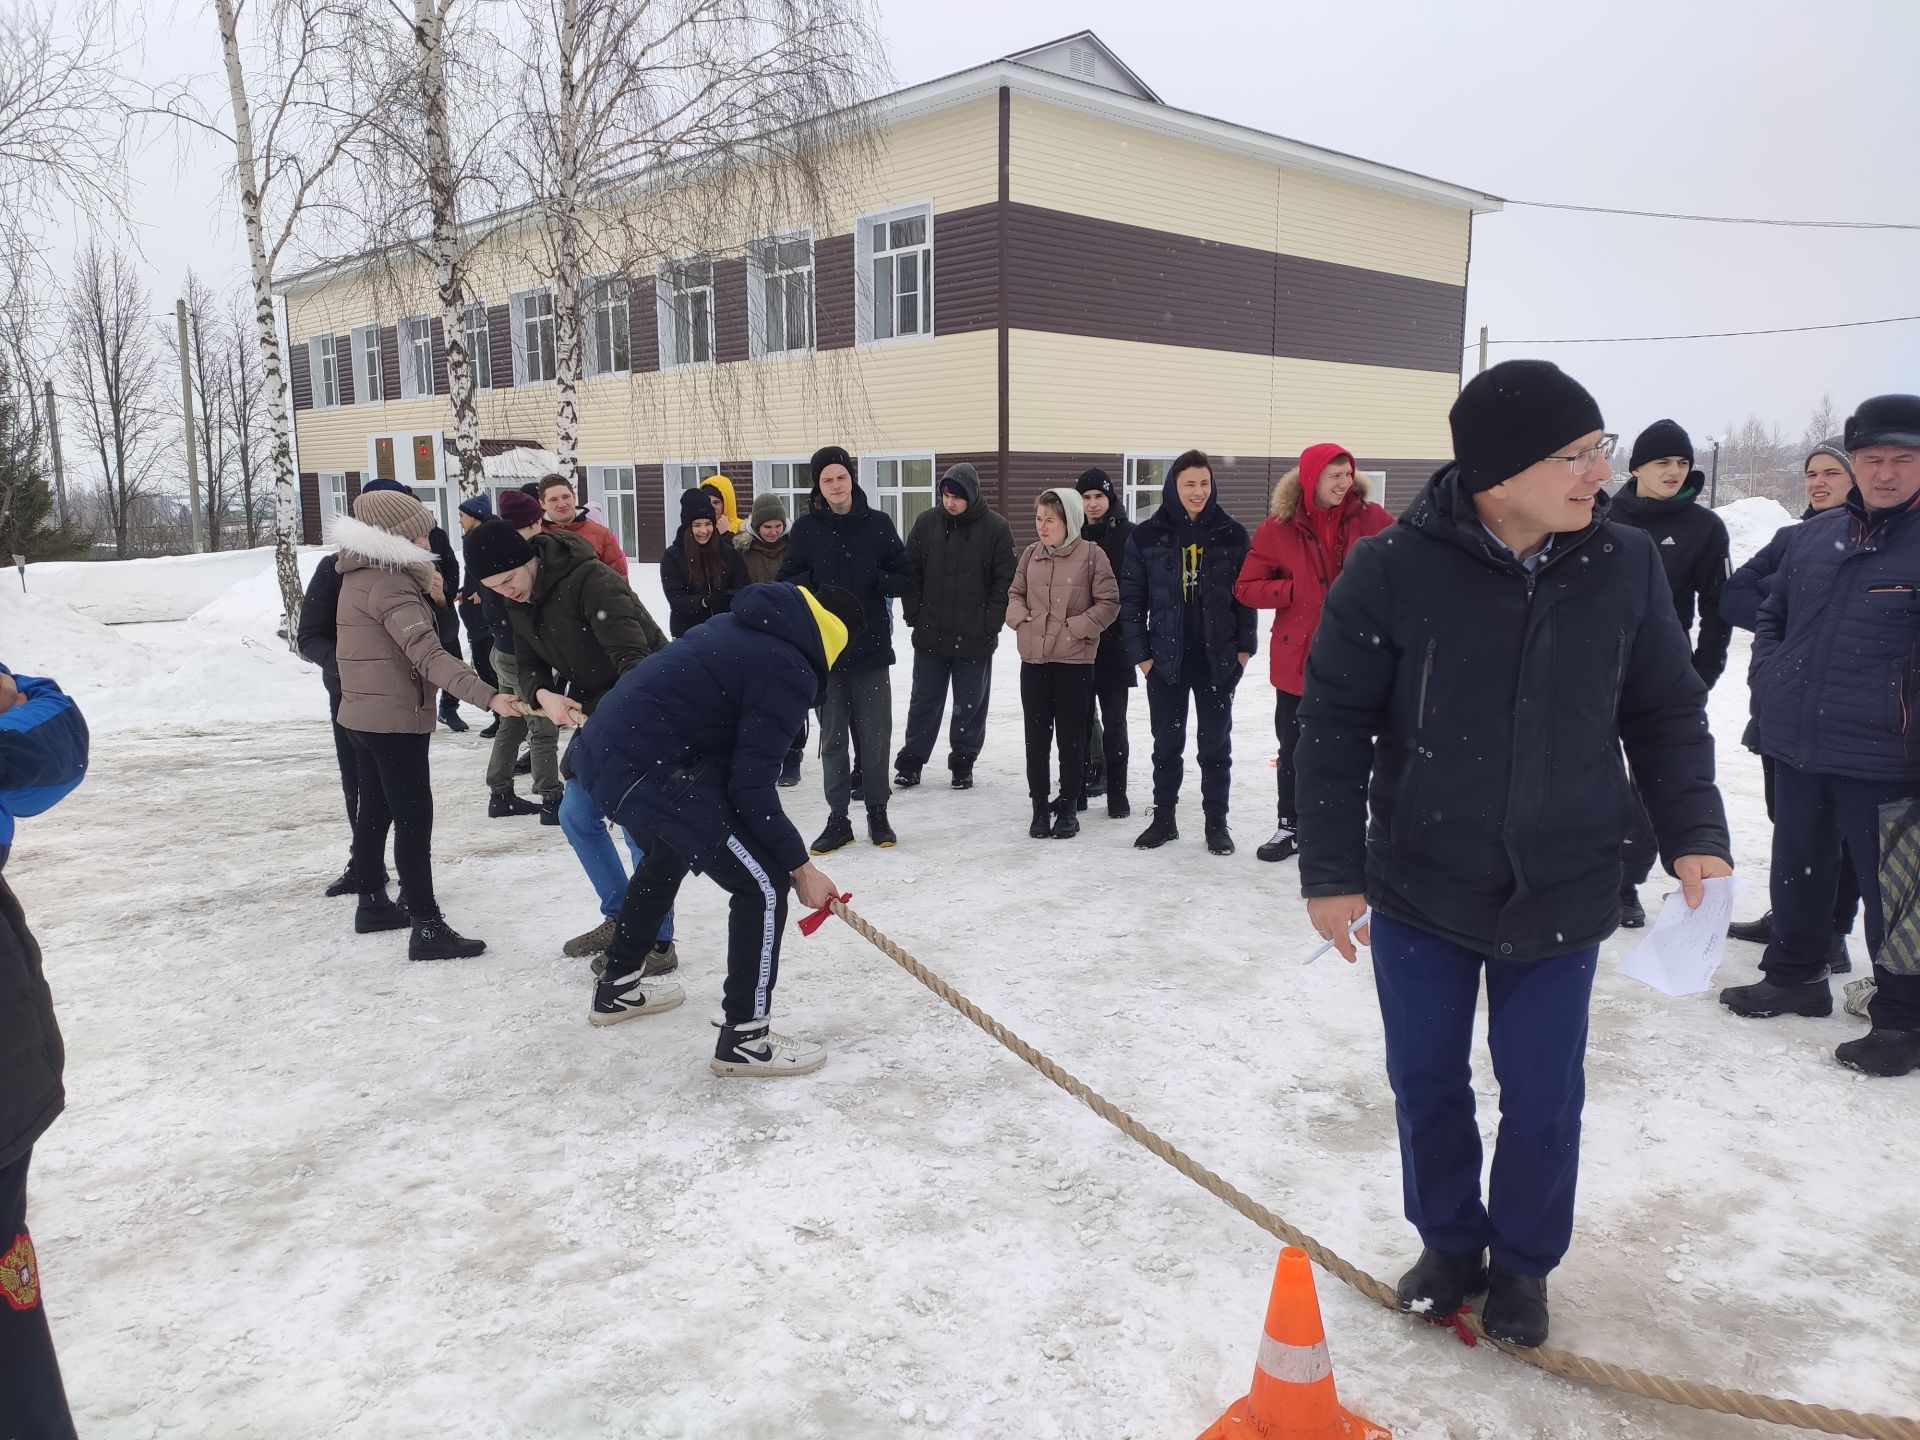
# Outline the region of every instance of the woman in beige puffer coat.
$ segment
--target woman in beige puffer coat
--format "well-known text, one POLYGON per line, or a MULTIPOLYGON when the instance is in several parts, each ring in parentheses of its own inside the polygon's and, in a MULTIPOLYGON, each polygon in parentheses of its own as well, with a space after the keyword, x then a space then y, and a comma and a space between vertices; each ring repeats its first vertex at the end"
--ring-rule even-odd
POLYGON ((1032 838, 1070 838, 1079 832, 1077 813, 1085 778, 1085 756, 1096 659, 1101 633, 1116 621, 1119 610, 1118 583, 1103 549, 1081 538, 1085 512, 1079 495, 1071 486, 1044 490, 1036 504, 1036 541, 1021 554, 1008 598, 1007 625, 1014 631, 1021 660, 1021 694, 1025 725, 1027 770, 1034 815, 1028 832, 1032 838), (1050 753, 1057 738, 1061 778, 1059 800, 1050 805, 1050 753))
POLYGON ((484 952, 485 943, 460 936, 444 922, 435 900, 431 872, 432 795, 427 748, 436 723, 437 690, 508 717, 519 713, 517 705, 442 647, 429 597, 440 580, 426 542, 433 520, 419 501, 393 490, 360 494, 350 516, 339 517, 333 528, 341 586, 337 607, 337 649, 342 696, 338 720, 355 752, 359 784, 352 864, 360 900, 354 924, 357 934, 411 927, 409 959, 463 958, 484 952), (383 858, 390 827, 404 906, 386 898, 383 858))

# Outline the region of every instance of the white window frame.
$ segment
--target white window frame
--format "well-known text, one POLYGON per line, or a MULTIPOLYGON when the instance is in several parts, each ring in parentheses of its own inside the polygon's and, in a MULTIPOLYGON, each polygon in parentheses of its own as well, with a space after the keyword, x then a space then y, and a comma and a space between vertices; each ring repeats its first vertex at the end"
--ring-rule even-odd
POLYGON ((678 530, 680 519, 680 496, 687 490, 696 488, 707 476, 723 473, 719 460, 696 460, 674 459, 663 462, 663 489, 666 521, 665 536, 669 545, 678 530), (685 483, 688 475, 692 475, 692 484, 685 483))
POLYGON ((490 345, 490 323, 485 302, 475 300, 467 303, 461 310, 462 334, 467 346, 469 361, 476 389, 492 389, 493 385, 490 345))
POLYGON ((1384 498, 1388 481, 1388 471, 1377 470, 1356 470, 1356 474, 1369 482, 1371 489, 1370 498, 1376 503, 1384 504, 1384 498))
POLYGON ((766 236, 747 246, 747 281, 750 359, 813 352, 817 345, 814 231, 809 226, 798 230, 766 236), (804 288, 804 341, 795 345, 783 322, 780 346, 771 344, 770 325, 771 319, 766 292, 770 284, 782 282, 783 301, 789 297, 784 292, 796 284, 804 288), (779 248, 802 242, 806 245, 806 265, 779 266, 779 248), (770 254, 776 263, 771 273, 765 263, 770 254))
POLYGON ((431 397, 434 392, 433 377, 431 320, 425 313, 401 317, 397 323, 401 399, 412 400, 431 397))
POLYGON ((608 273, 590 278, 583 288, 582 305, 583 349, 583 373, 586 378, 631 374, 630 283, 624 275, 608 273), (602 350, 601 323, 604 316, 607 325, 606 350, 602 350))
POLYGON ((925 495, 927 510, 937 503, 938 461, 934 452, 907 452, 884 452, 873 455, 862 454, 858 459, 859 480, 871 506, 888 514, 903 539, 920 512, 909 517, 906 513, 908 495, 925 495), (883 483, 885 466, 896 466, 923 460, 928 466, 928 479, 925 487, 883 483), (896 502, 891 509, 887 503, 890 498, 896 502))
POLYGON ((589 492, 602 507, 607 527, 621 544, 623 554, 631 559, 637 553, 638 523, 635 466, 630 462, 589 463, 584 466, 589 492))
POLYGON ((318 476, 320 499, 321 523, 323 536, 327 535, 334 520, 349 513, 345 472, 321 472, 318 476))
POLYGON ((537 286, 511 294, 509 304, 513 359, 513 383, 517 387, 554 383, 557 369, 554 293, 550 286, 537 286), (538 299, 545 301, 546 315, 528 316, 528 302, 538 299))
POLYGON ((661 366, 662 370, 712 365, 717 362, 717 300, 712 256, 690 255, 661 262, 657 269, 655 290, 661 366), (704 358, 698 356, 702 334, 691 313, 688 322, 688 349, 693 353, 682 355, 678 322, 681 312, 693 310, 693 297, 705 295, 704 358), (682 286, 678 279, 688 266, 707 266, 707 282, 703 285, 682 286))
MULTIPOLYGON (((933 287, 932 273, 935 238, 933 201, 929 199, 860 216, 855 225, 856 252, 856 342, 863 344, 909 342, 931 338, 934 333, 933 287), (896 292, 890 294, 888 334, 881 334, 876 319, 875 253, 872 232, 877 225, 889 224, 923 215, 925 222, 925 237, 921 245, 890 248, 879 253, 895 255, 915 254, 919 255, 920 329, 902 333, 897 330, 896 292)), ((898 265, 891 268, 897 276, 898 265)))
POLYGON ((753 461, 753 498, 770 493, 780 496, 788 504, 788 531, 807 512, 812 486, 810 467, 811 457, 807 455, 778 455, 757 457, 753 461), (793 477, 796 470, 806 474, 805 481, 796 481, 793 477), (784 476, 778 473, 781 466, 787 468, 784 476))
POLYGON ((330 332, 310 337, 308 341, 311 401, 314 409, 338 408, 340 402, 336 337, 330 332))
POLYGON ((379 328, 376 323, 354 327, 350 333, 350 361, 356 405, 380 403, 384 401, 379 344, 379 328))
POLYGON ((1161 502, 1164 485, 1165 468, 1184 451, 1178 450, 1127 452, 1123 458, 1123 500, 1129 520, 1136 522, 1151 515, 1161 502), (1162 467, 1160 477, 1142 485, 1137 478, 1137 466, 1139 462, 1156 463, 1162 467), (1141 497, 1147 497, 1144 507, 1138 503, 1141 497))

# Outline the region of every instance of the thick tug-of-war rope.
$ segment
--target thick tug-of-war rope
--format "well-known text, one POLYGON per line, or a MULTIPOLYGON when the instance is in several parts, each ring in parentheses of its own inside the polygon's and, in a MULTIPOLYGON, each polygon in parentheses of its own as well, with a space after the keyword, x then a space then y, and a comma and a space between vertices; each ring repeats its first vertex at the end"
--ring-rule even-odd
MULTIPOLYGON (((846 905, 850 895, 835 900, 800 923, 810 935, 830 911, 946 1003, 1095 1114, 1285 1244, 1299 1247, 1323 1270, 1387 1309, 1399 1312, 1395 1289, 1346 1261, 1132 1117, 1000 1023, 846 905)), ((1857 1412, 1651 1374, 1547 1346, 1526 1349, 1488 1340, 1488 1346, 1547 1372, 1614 1391, 1685 1407, 1866 1440, 1920 1440, 1920 1420, 1857 1412)), ((1464 1312, 1439 1322, 1462 1329, 1462 1339, 1487 1339, 1476 1315, 1464 1312)))

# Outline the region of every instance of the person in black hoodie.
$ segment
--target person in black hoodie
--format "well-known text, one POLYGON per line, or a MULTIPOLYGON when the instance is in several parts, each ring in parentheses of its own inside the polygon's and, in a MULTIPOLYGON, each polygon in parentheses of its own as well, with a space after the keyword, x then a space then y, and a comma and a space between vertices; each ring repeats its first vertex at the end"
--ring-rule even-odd
POLYGON ((669 631, 676 640, 714 615, 728 611, 734 594, 749 583, 745 563, 738 548, 719 531, 710 498, 714 493, 703 486, 681 493, 681 522, 675 539, 660 560, 660 581, 669 606, 669 631))
MULTIPOLYGON (((492 638, 474 580, 468 575, 458 596, 456 607, 459 620, 465 632, 473 670, 489 684, 500 690, 497 675, 491 664, 492 638)), ((491 500, 484 492, 464 498, 457 507, 458 523, 464 536, 486 520, 494 518, 491 500)), ((492 740, 500 729, 501 719, 497 714, 479 734, 479 738, 492 740)))
POLYGON ((1331 589, 1308 657, 1297 754, 1302 886, 1313 928, 1352 962, 1355 943, 1370 944, 1401 1144, 1406 1211, 1427 1248, 1398 1286, 1401 1308, 1442 1319, 1485 1290, 1484 1329, 1502 1343, 1539 1346, 1548 1335, 1545 1279, 1571 1242, 1589 1004, 1599 945, 1618 925, 1617 858, 1632 806, 1622 744, 1687 903, 1698 906, 1706 878, 1732 873, 1726 819, 1715 781, 1705 694, 1652 540, 1611 520, 1602 487, 1613 442, 1589 393, 1547 361, 1508 361, 1471 379, 1449 412, 1456 455, 1394 526, 1353 551, 1331 589), (1501 1117, 1488 1209, 1481 1201, 1482 1152, 1469 1066, 1483 970, 1501 1117))
POLYGON ((813 854, 832 853, 855 840, 847 811, 852 793, 848 733, 858 731, 858 755, 876 762, 863 776, 870 842, 883 849, 898 843, 887 814, 890 791, 883 765, 891 747, 892 722, 890 672, 894 659, 888 598, 909 595, 916 584, 912 564, 890 517, 872 508, 854 476, 852 457, 841 447, 829 445, 815 452, 810 461, 813 489, 808 513, 799 518, 790 535, 778 579, 812 588, 831 586, 849 591, 860 603, 865 623, 833 668, 821 691, 822 749, 825 793, 830 812, 826 827, 810 846, 813 854))
MULTIPOLYGON (((1137 684, 1135 668, 1128 661, 1123 629, 1117 621, 1103 630, 1094 668, 1094 705, 1089 713, 1087 796, 1105 793, 1109 818, 1123 819, 1132 814, 1127 792, 1130 751, 1127 727, 1128 692, 1137 684)), ((1134 529, 1114 484, 1104 470, 1094 466, 1082 473, 1077 483, 1086 518, 1081 535, 1104 550, 1116 579, 1123 573, 1128 539, 1134 529)))
MULTIPOLYGON (((351 838, 358 815, 358 762, 348 732, 339 724, 338 715, 342 697, 337 659, 337 610, 342 580, 337 571, 337 554, 329 553, 319 561, 304 593, 296 631, 296 648, 304 658, 319 667, 328 697, 331 727, 351 838)), ((350 852, 349 860, 341 875, 324 887, 324 895, 329 898, 357 894, 357 883, 350 852)), ((388 878, 383 870, 382 883, 388 878)))
POLYGON ((915 787, 935 746, 950 685, 954 697, 948 762, 952 789, 971 788, 974 763, 984 743, 993 655, 1005 617, 1016 561, 1010 525, 982 501, 976 467, 962 462, 951 467, 940 481, 937 505, 918 516, 905 545, 917 581, 902 603, 905 621, 913 632, 914 667, 905 741, 895 761, 895 786, 915 787))
POLYGON ((1154 818, 1134 844, 1148 850, 1178 838, 1175 810, 1183 777, 1189 698, 1198 714, 1198 746, 1206 840, 1211 854, 1231 855, 1234 848, 1227 825, 1231 766, 1231 706, 1239 680, 1257 645, 1256 613, 1235 599, 1236 581, 1249 547, 1249 533, 1220 507, 1208 455, 1190 449, 1168 465, 1160 508, 1129 536, 1122 573, 1120 623, 1129 661, 1145 676, 1153 735, 1154 818))
MULTIPOLYGON (((1729 539, 1724 523, 1709 509, 1697 503, 1705 477, 1694 466, 1693 445, 1685 430, 1671 419, 1654 422, 1639 435, 1630 454, 1630 479, 1614 496, 1609 513, 1615 522, 1645 531, 1655 540, 1682 629, 1692 632, 1697 602, 1700 624, 1692 655, 1693 666, 1710 690, 1725 668, 1732 629, 1719 612, 1719 597, 1730 570, 1729 539)), ((1647 917, 1637 889, 1648 880, 1657 857, 1657 844, 1644 801, 1637 796, 1633 824, 1622 850, 1621 925, 1630 929, 1644 926, 1647 917)))

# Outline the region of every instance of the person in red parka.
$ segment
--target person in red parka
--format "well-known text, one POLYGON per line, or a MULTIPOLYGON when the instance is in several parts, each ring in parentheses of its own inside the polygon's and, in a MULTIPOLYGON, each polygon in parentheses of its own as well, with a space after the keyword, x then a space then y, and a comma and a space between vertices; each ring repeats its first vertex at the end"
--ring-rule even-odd
POLYGON ((1272 839, 1255 852, 1261 861, 1282 861, 1295 853, 1296 810, 1293 760, 1298 737, 1297 715, 1307 656, 1329 589, 1356 541, 1389 528, 1394 518, 1382 506, 1368 499, 1368 482, 1357 473, 1352 452, 1335 443, 1309 446, 1275 488, 1269 514, 1256 530, 1236 584, 1235 597, 1243 606, 1275 610, 1270 649, 1271 678, 1276 690, 1278 825, 1272 839))

